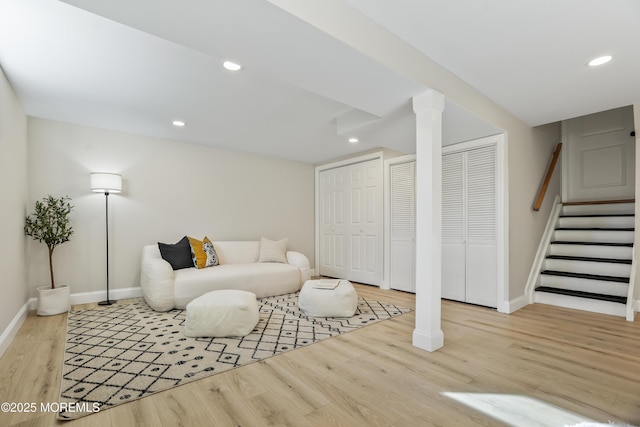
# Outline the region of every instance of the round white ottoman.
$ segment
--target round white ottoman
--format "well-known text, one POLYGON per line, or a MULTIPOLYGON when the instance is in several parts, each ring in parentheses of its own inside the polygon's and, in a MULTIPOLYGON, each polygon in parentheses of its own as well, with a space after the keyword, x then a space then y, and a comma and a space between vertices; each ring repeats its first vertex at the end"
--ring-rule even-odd
POLYGON ((345 280, 339 280, 338 286, 333 289, 322 288, 322 286, 332 281, 321 280, 308 280, 304 283, 299 295, 298 307, 308 316, 315 317, 352 317, 355 313, 357 307, 358 299, 357 293, 351 283, 345 280))
POLYGON ((191 301, 186 307, 185 335, 189 337, 221 337, 244 336, 253 331, 259 320, 259 312, 255 294, 250 292, 238 290, 219 290, 209 292, 191 301))

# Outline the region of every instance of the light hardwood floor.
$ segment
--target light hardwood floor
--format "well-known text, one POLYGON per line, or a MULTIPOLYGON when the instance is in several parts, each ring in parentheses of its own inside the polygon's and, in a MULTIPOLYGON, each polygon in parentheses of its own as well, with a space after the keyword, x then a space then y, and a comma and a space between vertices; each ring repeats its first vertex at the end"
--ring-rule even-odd
MULTIPOLYGON (((410 313, 337 337, 160 393, 70 422, 57 422, 53 413, 0 413, 0 426, 47 426, 61 424, 69 426, 252 426, 275 425, 304 426, 498 426, 509 425, 458 400, 460 396, 487 403, 490 411, 519 417, 512 425, 544 425, 559 412, 568 411, 599 422, 613 421, 640 424, 640 323, 613 317, 542 305, 529 306, 511 315, 505 315, 489 309, 443 300, 442 313, 446 347, 431 353, 412 347, 411 340, 415 316, 410 313), (455 399, 443 393, 462 393, 455 399)), ((66 315, 39 317, 31 313, 13 342, 0 360, 0 402, 43 403, 57 401, 65 333, 66 315)), ((411 294, 357 285, 359 295, 413 307, 416 298, 411 294)), ((559 418, 556 425, 565 425, 559 418)))

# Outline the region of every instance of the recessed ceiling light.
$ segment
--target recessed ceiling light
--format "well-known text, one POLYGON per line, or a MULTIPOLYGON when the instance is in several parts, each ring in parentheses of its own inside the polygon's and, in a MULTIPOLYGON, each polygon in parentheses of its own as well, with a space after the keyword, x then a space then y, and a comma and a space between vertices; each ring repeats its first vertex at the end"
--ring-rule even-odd
POLYGON ((186 122, 185 122, 181 120, 175 120, 171 123, 176 127, 182 127, 186 126, 186 122))
POLYGON ((589 62, 588 65, 592 67, 602 65, 612 60, 612 56, 608 55, 606 55, 594 59, 589 62))
POLYGON ((350 143, 353 143, 354 144, 359 142, 358 138, 352 137, 348 139, 349 144, 350 143))
POLYGON ((242 69, 242 67, 240 64, 227 60, 222 64, 225 69, 232 71, 238 71, 242 69))

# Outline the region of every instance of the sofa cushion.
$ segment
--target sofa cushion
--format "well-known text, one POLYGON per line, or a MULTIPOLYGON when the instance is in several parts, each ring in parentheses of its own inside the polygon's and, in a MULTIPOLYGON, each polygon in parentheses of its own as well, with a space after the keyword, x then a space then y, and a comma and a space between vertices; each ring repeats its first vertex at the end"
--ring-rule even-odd
POLYGON ((215 268, 199 269, 186 269, 175 272, 175 307, 183 310, 190 301, 210 291, 228 289, 237 289, 255 293, 257 298, 299 291, 301 284, 301 276, 300 269, 290 264, 272 263, 250 263, 246 264, 221 264, 215 268))
POLYGON ((260 263, 268 262, 287 263, 286 251, 288 240, 287 238, 276 241, 270 240, 264 237, 261 237, 260 251, 259 260, 260 263))
POLYGON ((190 244, 192 257, 194 265, 199 269, 218 265, 218 258, 213 244, 206 235, 202 241, 192 237, 188 237, 190 244))
POLYGON ((184 236, 180 241, 175 244, 167 244, 158 242, 158 247, 162 257, 165 260, 172 266, 173 270, 177 270, 187 268, 194 267, 193 260, 191 254, 191 248, 188 237, 184 236))

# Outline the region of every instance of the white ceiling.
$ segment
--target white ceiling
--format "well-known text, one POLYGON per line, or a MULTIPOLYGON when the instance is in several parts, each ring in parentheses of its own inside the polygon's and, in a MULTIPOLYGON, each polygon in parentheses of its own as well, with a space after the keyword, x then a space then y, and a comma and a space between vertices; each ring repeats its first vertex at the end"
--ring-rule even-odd
POLYGON ((510 112, 532 126, 540 125, 640 102, 640 1, 636 0, 421 0, 344 0, 387 29, 489 97, 510 112), (598 68, 591 68, 586 65, 592 59, 604 55, 613 55, 613 62, 598 68))
MULTIPOLYGON (((207 0, 67 0, 1 0, 0 5, 0 62, 28 115, 314 163, 377 147, 384 147, 408 153, 415 151, 415 128, 410 99, 426 88, 402 77, 264 0, 221 1, 207 0), (238 74, 220 68, 223 59, 234 59, 245 66, 238 74), (170 122, 178 118, 188 122, 186 128, 175 129, 170 122), (355 145, 345 142, 349 136, 357 136, 361 142, 355 145)), ((637 1, 543 0, 533 1, 491 0, 420 1, 344 0, 444 66, 532 126, 629 104, 640 101, 640 87, 632 80, 640 75, 639 26, 630 24, 640 16, 637 1), (585 61, 601 53, 613 53, 614 61, 600 69, 587 70, 585 61), (540 58, 551 58, 550 64, 536 64, 540 58), (606 17, 605 23, 598 24, 598 17, 606 17)), ((498 129, 448 101, 445 110, 443 137, 449 143, 497 133, 498 129)))

